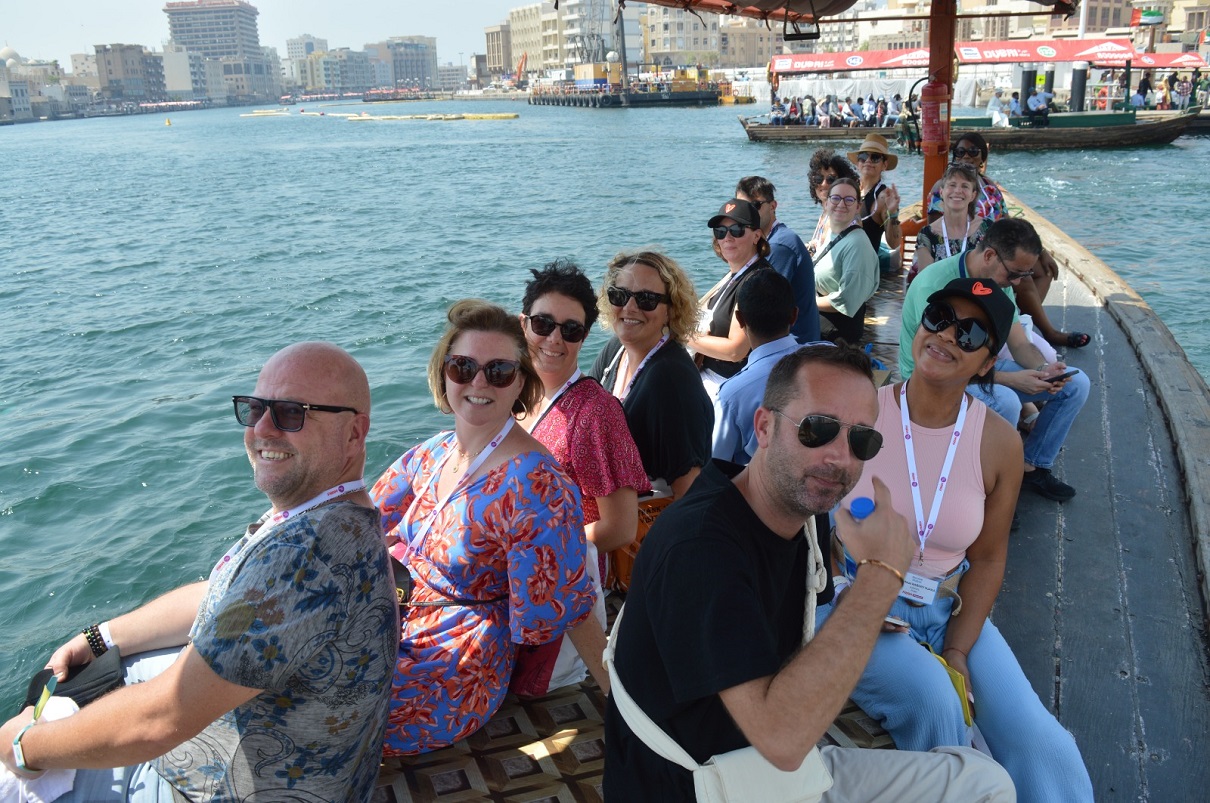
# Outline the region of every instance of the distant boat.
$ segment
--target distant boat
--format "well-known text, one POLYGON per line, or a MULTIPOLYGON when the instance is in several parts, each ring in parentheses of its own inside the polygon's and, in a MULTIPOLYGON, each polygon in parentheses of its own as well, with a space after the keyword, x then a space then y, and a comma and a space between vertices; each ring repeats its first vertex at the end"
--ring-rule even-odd
POLYGON ((170 118, 166 118, 165 121, 165 126, 171 126, 172 124, 170 118))

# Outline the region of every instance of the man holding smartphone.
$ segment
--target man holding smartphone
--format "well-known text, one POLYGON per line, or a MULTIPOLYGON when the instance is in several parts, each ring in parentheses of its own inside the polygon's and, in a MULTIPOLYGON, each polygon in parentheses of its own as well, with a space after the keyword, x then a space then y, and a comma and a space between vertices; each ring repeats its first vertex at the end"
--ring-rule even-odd
MULTIPOLYGON (((1054 501, 1063 502, 1074 497, 1076 490, 1050 473, 1059 452, 1091 389, 1087 373, 1070 370, 1063 361, 1049 362, 1028 337, 1016 313, 1006 345, 1012 358, 996 360, 994 392, 988 394, 972 383, 968 390, 1016 427, 1023 402, 1046 403, 1025 442, 1025 470, 1022 487, 1054 501)), ((915 366, 909 349, 929 296, 956 278, 983 278, 1000 286, 1015 301, 1014 286, 1035 269, 1042 249, 1041 240, 1030 223, 1016 218, 1003 218, 992 225, 983 241, 974 249, 932 264, 919 273, 910 285, 903 304, 899 358, 900 375, 909 378, 915 366)))

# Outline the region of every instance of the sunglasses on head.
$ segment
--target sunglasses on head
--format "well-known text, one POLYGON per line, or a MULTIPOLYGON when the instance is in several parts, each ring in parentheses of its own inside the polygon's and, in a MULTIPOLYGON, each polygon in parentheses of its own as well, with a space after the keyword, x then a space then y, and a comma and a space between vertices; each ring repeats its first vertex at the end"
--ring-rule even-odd
POLYGON ((550 315, 541 314, 526 315, 531 330, 536 336, 545 337, 551 334, 558 328, 564 341, 574 343, 584 340, 587 334, 587 327, 578 321, 570 320, 558 322, 550 315))
POLYGON ((285 432, 295 432, 302 429, 307 411, 335 412, 349 412, 358 413, 356 409, 349 407, 308 404, 289 400, 267 399, 251 396, 232 396, 237 422, 246 427, 255 427, 268 408, 274 427, 285 432))
POLYGON ((968 353, 975 352, 989 344, 990 334, 981 322, 973 318, 957 318, 955 311, 949 304, 942 302, 932 302, 925 307, 920 324, 930 333, 938 333, 954 325, 956 334, 955 339, 959 348, 968 353))
POLYGON ((734 223, 727 226, 717 226, 713 227, 713 233, 716 240, 723 240, 729 234, 735 238, 739 238, 743 236, 746 230, 750 227, 738 223, 734 223))
POLYGON ((953 153, 955 158, 974 157, 982 157, 982 151, 978 148, 969 148, 958 146, 954 148, 953 153))
POLYGON ((848 428, 848 440, 851 451, 858 460, 867 461, 875 457, 882 447, 883 441, 881 433, 870 427, 847 423, 825 415, 808 415, 799 422, 795 422, 781 411, 774 408, 774 412, 796 425, 798 441, 807 448, 816 448, 824 446, 833 441, 839 434, 842 428, 848 428))
POLYGON ((641 310, 649 312, 654 310, 662 303, 670 303, 669 295, 645 290, 633 291, 615 286, 607 288, 607 298, 610 304, 615 307, 624 307, 629 300, 633 298, 637 307, 641 310))
POLYGON ((452 382, 463 385, 470 384, 481 370, 488 385, 499 388, 505 388, 512 384, 518 373, 520 362, 515 360, 497 359, 489 361, 482 365, 472 358, 460 355, 448 355, 444 362, 446 378, 452 382))
POLYGON ((858 152, 858 162, 864 162, 869 161, 878 162, 883 161, 885 157, 881 153, 865 152, 858 152))

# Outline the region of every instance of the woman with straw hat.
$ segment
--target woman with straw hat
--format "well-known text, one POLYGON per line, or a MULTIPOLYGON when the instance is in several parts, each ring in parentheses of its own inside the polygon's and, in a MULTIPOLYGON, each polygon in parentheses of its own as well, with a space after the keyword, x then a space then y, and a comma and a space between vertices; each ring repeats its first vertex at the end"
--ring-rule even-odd
POLYGON ((893 184, 887 185, 882 180, 883 172, 897 168, 898 157, 890 151, 887 141, 882 135, 872 133, 867 135, 858 150, 847 154, 850 161, 856 165, 860 181, 861 200, 859 220, 873 247, 877 252, 884 233, 889 249, 899 248, 902 236, 898 216, 900 196, 893 184))

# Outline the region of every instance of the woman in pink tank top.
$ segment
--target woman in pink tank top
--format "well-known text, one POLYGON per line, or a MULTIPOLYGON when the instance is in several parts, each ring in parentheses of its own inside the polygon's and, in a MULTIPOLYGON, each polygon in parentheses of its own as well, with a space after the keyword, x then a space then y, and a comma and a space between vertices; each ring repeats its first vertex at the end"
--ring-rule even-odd
MULTIPOLYGON (((1092 786, 1075 741, 1037 697, 1005 640, 988 618, 1003 581, 1011 521, 1021 481, 1023 458, 1022 441, 1010 425, 966 392, 968 382, 991 382, 995 356, 1012 326, 1013 302, 999 288, 980 279, 956 279, 931 296, 911 346, 916 368, 908 382, 882 388, 877 428, 884 438, 884 449, 864 467, 863 478, 849 497, 873 496, 871 478, 877 476, 890 488, 894 509, 907 519, 920 541, 903 590, 889 613, 908 627, 886 625, 852 697, 865 711, 883 723, 899 749, 920 750, 972 744, 972 730, 962 703, 966 702, 989 753, 1011 774, 1020 801, 1092 801, 1092 786), (962 676, 964 702, 946 669, 921 643, 925 643, 962 676)), ((832 611, 821 608, 820 625, 832 611)))

